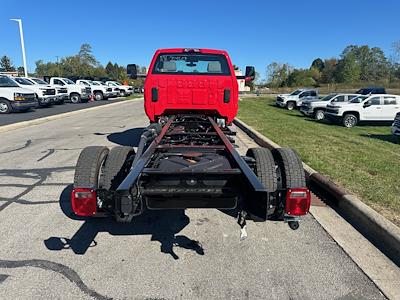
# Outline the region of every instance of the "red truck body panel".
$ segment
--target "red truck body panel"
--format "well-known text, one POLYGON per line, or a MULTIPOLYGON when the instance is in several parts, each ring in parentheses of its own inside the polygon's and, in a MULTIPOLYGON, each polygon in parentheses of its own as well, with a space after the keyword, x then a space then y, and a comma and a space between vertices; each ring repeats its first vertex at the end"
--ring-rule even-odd
POLYGON ((226 119, 227 124, 230 124, 236 116, 238 109, 238 86, 232 63, 226 51, 219 50, 203 49, 189 50, 182 48, 176 48, 172 49, 161 49, 157 50, 153 58, 145 81, 144 104, 145 110, 147 115, 152 122, 156 122, 159 116, 178 114, 193 113, 201 113, 226 119), (230 75, 214 74, 165 74, 153 73, 154 68, 157 58, 161 54, 186 54, 189 53, 212 54, 223 55, 227 60, 230 75), (152 90, 157 88, 158 96, 158 101, 153 101, 152 90), (224 92, 229 89, 229 101, 224 101, 224 92))

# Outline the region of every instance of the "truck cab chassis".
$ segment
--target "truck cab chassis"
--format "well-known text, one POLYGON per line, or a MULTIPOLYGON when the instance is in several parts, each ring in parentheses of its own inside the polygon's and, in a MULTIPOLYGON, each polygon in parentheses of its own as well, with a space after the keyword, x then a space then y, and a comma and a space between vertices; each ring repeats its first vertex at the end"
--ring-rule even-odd
MULTIPOLYGON (((292 229, 297 229, 299 217, 308 213, 310 205, 310 193, 306 186, 304 171, 299 157, 294 150, 286 148, 271 150, 264 148, 251 148, 243 158, 235 149, 234 138, 235 134, 221 113, 209 113, 203 108, 190 110, 181 107, 172 109, 163 109, 164 113, 155 117, 149 117, 151 123, 142 133, 136 153, 132 147, 118 146, 111 149, 101 146, 89 146, 81 152, 77 163, 71 200, 74 213, 80 216, 113 216, 118 222, 130 222, 136 216, 148 210, 211 208, 231 211, 237 214, 239 224, 243 229, 247 219, 262 221, 270 219, 287 221, 292 229)), ((145 98, 145 107, 156 104, 157 100, 145 98)), ((231 98, 231 105, 236 109, 238 96, 231 98)), ((234 74, 232 65, 228 59, 229 70, 224 75, 234 74)), ((155 88, 146 86, 151 80, 147 77, 144 90, 155 88)), ((197 58, 190 61, 191 66, 197 64, 197 58)), ((210 54, 216 54, 215 49, 210 54)), ((153 61, 157 59, 158 52, 153 61)))

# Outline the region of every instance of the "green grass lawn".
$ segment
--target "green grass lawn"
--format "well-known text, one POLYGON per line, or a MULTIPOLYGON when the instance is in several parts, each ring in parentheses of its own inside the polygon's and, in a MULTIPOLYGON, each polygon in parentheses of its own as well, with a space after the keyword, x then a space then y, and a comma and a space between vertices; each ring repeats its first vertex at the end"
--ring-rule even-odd
POLYGON ((143 98, 144 95, 143 94, 139 94, 136 93, 132 94, 124 98, 123 100, 130 100, 139 98, 143 98))
POLYGON ((253 98, 245 98, 239 102, 239 118, 278 144, 283 147, 291 147, 297 150, 301 156, 302 160, 313 168, 354 194, 358 195, 362 200, 396 224, 400 226, 400 146, 396 138, 392 136, 388 125, 368 126, 361 125, 350 129, 337 125, 333 125, 326 122, 318 122, 302 116, 299 111, 289 111, 274 106, 275 98, 271 97, 255 97, 253 98))

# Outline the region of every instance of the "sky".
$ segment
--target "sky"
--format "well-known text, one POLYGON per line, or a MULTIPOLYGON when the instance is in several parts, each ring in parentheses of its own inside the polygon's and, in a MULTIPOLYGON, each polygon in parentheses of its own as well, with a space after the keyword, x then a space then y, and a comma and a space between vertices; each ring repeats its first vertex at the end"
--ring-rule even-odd
POLYGON ((343 49, 350 44, 381 47, 389 57, 393 42, 400 40, 400 0, 341 0, 333 1, 325 0, 238 1, 214 0, 158 1, 154 0, 146 1, 78 1, 74 0, 56 1, 8 0, 0 4, 0 56, 8 55, 16 66, 22 65, 22 59, 18 25, 9 18, 22 18, 28 68, 29 72, 34 72, 36 60, 53 61, 62 57, 76 54, 81 44, 88 43, 92 46, 94 56, 104 65, 109 61, 124 65, 131 63, 148 66, 155 50, 160 48, 183 47, 224 49, 228 51, 233 62, 243 69, 247 65, 255 66, 261 77, 265 76, 266 66, 273 61, 289 63, 295 67, 309 67, 313 59, 319 57, 323 58, 338 57, 343 49))

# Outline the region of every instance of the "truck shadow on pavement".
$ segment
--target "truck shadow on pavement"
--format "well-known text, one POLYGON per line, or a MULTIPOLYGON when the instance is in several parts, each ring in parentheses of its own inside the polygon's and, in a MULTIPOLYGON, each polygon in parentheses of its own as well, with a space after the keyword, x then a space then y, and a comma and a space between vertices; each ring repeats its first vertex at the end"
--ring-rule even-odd
POLYGON ((107 232, 112 235, 151 235, 151 241, 157 241, 161 244, 160 248, 161 252, 171 255, 175 260, 179 259, 178 255, 174 252, 174 247, 178 247, 194 251, 200 255, 204 255, 204 250, 200 242, 189 238, 183 235, 175 235, 189 224, 190 220, 183 210, 147 211, 141 215, 134 218, 131 223, 118 223, 112 217, 104 218, 81 218, 74 215, 71 206, 70 197, 72 189, 72 184, 65 188, 60 197, 60 205, 62 210, 67 217, 71 219, 84 221, 82 225, 78 230, 71 238, 61 237, 51 237, 43 241, 48 250, 57 251, 68 249, 72 250, 76 254, 81 255, 85 254, 88 248, 97 246, 96 237, 99 232, 107 232))
POLYGON ((122 132, 118 132, 112 133, 107 136, 107 138, 109 141, 122 146, 126 146, 137 147, 139 143, 141 134, 142 134, 145 128, 141 127, 137 128, 135 128, 127 130, 122 132))
POLYGON ((16 195, 12 197, 2 197, 0 194, 0 200, 3 202, 0 206, 0 212, 10 205, 14 203, 22 205, 39 205, 57 203, 57 201, 51 200, 36 200, 22 199, 26 196, 36 188, 47 186, 45 187, 63 185, 66 183, 46 183, 46 180, 50 177, 55 173, 63 172, 75 169, 73 167, 66 167, 51 168, 33 169, 0 169, 0 177, 9 178, 10 182, 0 183, 0 191, 4 190, 9 189, 17 188, 23 190, 16 195), (28 181, 35 180, 36 182, 32 183, 28 182, 26 183, 14 183, 15 179, 28 181))

